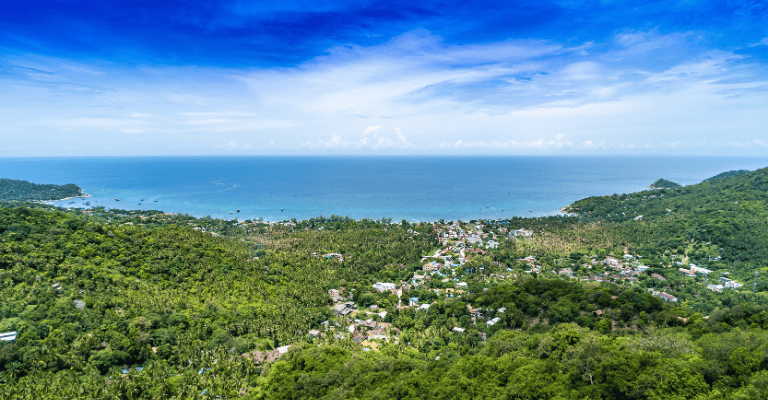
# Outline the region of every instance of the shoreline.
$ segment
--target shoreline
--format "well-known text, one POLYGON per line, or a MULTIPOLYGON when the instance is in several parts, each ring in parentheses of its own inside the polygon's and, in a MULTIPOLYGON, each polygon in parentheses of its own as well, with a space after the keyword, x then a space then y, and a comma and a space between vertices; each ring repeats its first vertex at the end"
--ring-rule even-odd
MULTIPOLYGON (((48 203, 48 202, 52 202, 63 201, 80 198, 86 198, 93 197, 89 194, 85 193, 82 195, 76 196, 72 196, 59 199, 43 200, 34 200, 30 202, 49 204, 48 203)), ((48 205, 52 205, 54 204, 50 204, 48 205)))
MULTIPOLYGON (((379 221, 389 219, 391 224, 398 224, 404 219, 409 223, 418 223, 437 224, 441 218, 447 222, 457 222, 468 223, 471 221, 484 221, 488 222, 499 221, 507 221, 516 218, 531 219, 551 217, 559 215, 574 216, 578 216, 578 214, 568 213, 564 211, 565 207, 561 207, 556 210, 552 210, 547 212, 538 212, 533 215, 519 214, 490 218, 486 217, 450 218, 446 217, 433 219, 396 218, 388 217, 375 218, 371 217, 353 217, 346 215, 337 214, 321 215, 316 215, 304 218, 292 217, 287 216, 282 219, 270 220, 265 218, 255 217, 248 218, 241 215, 240 218, 233 215, 213 215, 209 214, 203 215, 192 214, 187 211, 170 211, 162 209, 143 209, 135 208, 119 209, 121 210, 140 213, 149 211, 158 212, 168 215, 186 215, 198 219, 207 217, 226 221, 235 220, 241 223, 246 221, 266 223, 267 224, 279 224, 292 223, 294 218, 297 222, 309 221, 314 218, 323 218, 340 217, 349 218, 358 222, 366 219, 374 221, 379 221)), ((71 199, 77 197, 70 197, 65 199, 40 202, 53 206, 60 207, 72 210, 77 209, 85 211, 97 208, 94 206, 87 207, 60 205, 50 203, 71 199)), ((106 211, 110 211, 115 208, 106 207, 106 211)), ((77 196, 80 198, 90 197, 92 196, 77 196)))
POLYGON ((62 201, 79 198, 86 198, 91 197, 91 195, 86 193, 82 194, 84 195, 66 197, 61 199, 53 200, 45 200, 48 201, 62 201))

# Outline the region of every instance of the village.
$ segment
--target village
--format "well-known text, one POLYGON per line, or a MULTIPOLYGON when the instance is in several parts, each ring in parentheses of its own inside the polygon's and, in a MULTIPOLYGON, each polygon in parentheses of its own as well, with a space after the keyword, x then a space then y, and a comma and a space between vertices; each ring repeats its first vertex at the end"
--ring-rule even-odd
MULTIPOLYGON (((515 279, 521 274, 532 274, 569 280, 624 285, 644 284, 648 293, 667 302, 678 303, 679 299, 673 293, 675 288, 661 273, 650 273, 641 256, 626 254, 619 256, 611 254, 601 258, 594 255, 582 259, 578 269, 547 265, 531 255, 519 259, 516 267, 501 268, 497 265, 478 266, 470 261, 475 257, 487 256, 504 241, 525 240, 534 236, 535 232, 524 229, 508 230, 501 227, 490 233, 479 224, 470 225, 457 222, 441 226, 438 237, 441 247, 432 254, 422 257, 421 269, 413 273, 409 279, 398 282, 375 282, 363 291, 380 299, 397 298, 394 309, 399 313, 404 311, 427 312, 440 298, 462 300, 464 295, 473 291, 483 291, 506 280, 515 279), (435 293, 428 299, 412 295, 418 290, 435 293)), ((340 287, 327 290, 334 304, 330 307, 333 317, 307 333, 310 339, 350 340, 365 351, 379 351, 385 344, 400 344, 402 330, 388 321, 388 311, 380 304, 361 305, 355 302, 354 289, 340 287)), ((672 261, 665 269, 665 274, 688 278, 697 277, 708 290, 720 293, 728 289, 738 289, 744 285, 725 276, 728 272, 719 273, 716 281, 706 279, 713 271, 688 262, 686 257, 671 256, 672 261)), ((499 322, 506 308, 488 310, 465 304, 471 318, 471 326, 484 340, 487 336, 486 331, 499 322)), ((258 354, 254 360, 271 360, 280 356, 280 350, 276 349, 272 353, 258 354)), ((343 262, 343 255, 338 253, 315 254, 316 257, 332 258, 343 262)), ((455 325, 451 330, 457 334, 464 334, 469 328, 455 325)), ((597 316, 603 315, 604 310, 595 310, 597 316)))
MULTIPOLYGON (((332 303, 329 307, 331 317, 307 333, 308 340, 349 340, 366 351, 377 351, 387 344, 400 344, 401 328, 392 323, 392 312, 400 313, 406 310, 426 313, 440 299, 466 300, 465 295, 487 290, 491 287, 526 275, 577 281, 614 284, 622 286, 639 285, 650 294, 666 302, 681 304, 680 291, 688 285, 688 291, 696 287, 715 293, 739 289, 745 285, 730 277, 728 271, 708 269, 692 263, 685 255, 668 253, 660 256, 664 264, 662 269, 649 267, 642 256, 628 253, 625 248, 624 254, 583 254, 577 259, 543 257, 531 254, 516 259, 513 265, 490 262, 483 263, 476 260, 489 260, 500 246, 508 246, 516 242, 523 244, 541 234, 523 228, 512 229, 496 224, 487 227, 481 222, 433 223, 440 247, 420 259, 421 266, 406 278, 396 282, 373 282, 364 288, 359 286, 354 288, 337 287, 327 290, 332 303), (380 299, 370 304, 356 303, 356 291, 380 299)), ((472 321, 469 326, 454 326, 450 329, 457 334, 464 334, 469 328, 484 338, 488 330, 500 321, 506 309, 484 310, 467 303, 466 307, 472 321)), ((258 364, 275 360, 287 352, 290 345, 285 345, 274 349, 243 354, 258 364)), ((142 222, 156 221, 164 223, 177 216, 169 213, 131 215, 142 222)), ((313 252, 313 257, 345 262, 345 256, 338 252, 321 253, 313 252)), ((216 236, 220 235, 213 228, 189 221, 192 228, 216 236)), ((295 228, 295 222, 284 221, 265 223, 271 227, 295 228)), ((265 222, 233 221, 232 225, 246 228, 265 222)), ((220 224, 217 230, 228 228, 220 224)), ((418 235, 412 228, 409 234, 418 235)), ((604 310, 595 310, 600 316, 604 310)))

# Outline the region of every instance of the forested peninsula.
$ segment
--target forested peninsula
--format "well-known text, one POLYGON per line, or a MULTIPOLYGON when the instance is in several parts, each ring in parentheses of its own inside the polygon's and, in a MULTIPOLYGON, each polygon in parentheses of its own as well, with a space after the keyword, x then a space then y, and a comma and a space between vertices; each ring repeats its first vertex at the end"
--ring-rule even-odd
POLYGON ((0 205, 0 399, 40 398, 375 399, 768 399, 768 169, 720 175, 699 184, 585 198, 565 208, 569 215, 501 220, 441 221, 430 223, 326 217, 276 223, 199 218, 153 211, 61 209, 43 204, 14 201, 0 205))
POLYGON ((73 197, 84 197, 85 195, 80 187, 74 184, 57 185, 53 184, 37 184, 22 180, 6 179, 0 179, 0 200, 11 201, 45 201, 60 200, 73 197))

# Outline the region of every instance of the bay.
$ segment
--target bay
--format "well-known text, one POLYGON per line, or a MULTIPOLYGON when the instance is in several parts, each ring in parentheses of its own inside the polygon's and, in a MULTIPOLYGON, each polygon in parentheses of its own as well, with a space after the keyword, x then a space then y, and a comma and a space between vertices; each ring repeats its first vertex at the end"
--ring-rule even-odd
POLYGON ((758 169, 768 165, 768 158, 744 157, 581 156, 437 157, 421 156, 372 157, 116 157, 0 158, 0 177, 26 180, 37 183, 76 184, 92 197, 50 202, 65 207, 103 206, 109 208, 162 211, 230 219, 261 219, 275 221, 337 215, 360 218, 419 221, 489 219, 557 214, 560 208, 581 198, 642 190, 661 177, 687 186, 722 172, 737 169, 758 169))

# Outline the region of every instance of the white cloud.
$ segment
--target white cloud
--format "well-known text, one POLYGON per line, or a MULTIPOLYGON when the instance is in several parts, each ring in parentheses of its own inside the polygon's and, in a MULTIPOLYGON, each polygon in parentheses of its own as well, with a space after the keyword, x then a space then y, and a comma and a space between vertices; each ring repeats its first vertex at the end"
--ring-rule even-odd
POLYGON ((442 142, 439 146, 441 148, 465 149, 487 148, 488 144, 484 142, 476 141, 470 141, 466 142, 462 140, 456 140, 458 141, 451 143, 442 142))
MULTIPOLYGON (((377 134, 375 138, 371 139, 367 136, 355 141, 351 141, 345 140, 335 133, 333 133, 331 140, 327 141, 321 139, 316 141, 312 141, 300 143, 301 147, 317 149, 372 149, 377 150, 408 149, 413 147, 399 128, 395 128, 395 132, 396 138, 393 138, 377 134)), ((377 129, 371 131, 376 133, 377 129)))
POLYGON ((330 141, 325 141, 321 139, 315 142, 306 142, 300 143, 300 146, 305 147, 311 148, 338 149, 345 149, 350 147, 359 149, 367 145, 369 139, 366 137, 358 141, 345 141, 339 136, 334 132, 330 141))
POLYGON ((768 121, 764 118, 768 96, 768 67, 755 59, 724 51, 710 51, 698 33, 685 32, 667 35, 652 30, 621 32, 603 43, 564 43, 522 40, 452 46, 423 31, 409 33, 376 47, 351 46, 330 48, 328 54, 289 68, 230 68, 168 67, 111 69, 47 57, 13 56, 7 60, 9 73, 0 75, 0 84, 5 90, 1 96, 5 140, 18 153, 43 154, 40 146, 15 144, 9 135, 29 137, 48 146, 46 154, 55 154, 73 135, 87 141, 103 140, 131 155, 182 147, 194 153, 210 153, 212 148, 225 149, 222 143, 253 143, 253 153, 305 152, 346 153, 360 148, 372 153, 420 153, 431 147, 455 153, 485 150, 495 154, 593 152, 630 152, 641 149, 697 149, 719 155, 722 148, 736 149, 735 145, 715 145, 724 134, 747 149, 765 150, 765 143, 755 139, 768 130, 768 121), (319 132, 336 132, 331 136, 317 136, 319 132), (61 136, 62 130, 77 134, 61 136))
POLYGON ((766 37, 759 41, 760 42, 750 44, 749 47, 754 47, 764 45, 768 46, 768 37, 766 37))

